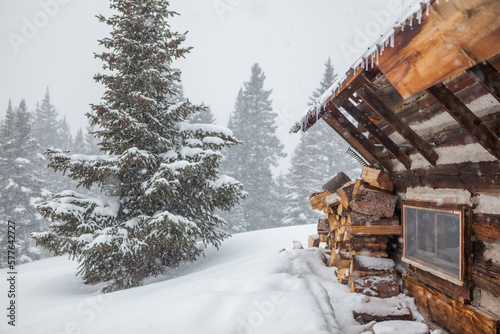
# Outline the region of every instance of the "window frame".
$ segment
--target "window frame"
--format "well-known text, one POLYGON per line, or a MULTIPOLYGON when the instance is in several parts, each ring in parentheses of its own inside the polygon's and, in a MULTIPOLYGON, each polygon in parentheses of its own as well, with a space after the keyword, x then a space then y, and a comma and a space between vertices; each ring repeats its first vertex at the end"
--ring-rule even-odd
MULTIPOLYGON (((468 255, 467 240, 469 236, 467 228, 467 211, 468 205, 444 204, 439 204, 435 202, 419 201, 409 200, 403 200, 401 205, 402 227, 402 248, 403 250, 402 261, 413 266, 460 286, 466 285, 466 269, 468 255), (406 230, 407 226, 406 222, 405 211, 405 207, 436 212, 458 214, 460 219, 459 226, 460 229, 459 252, 460 257, 459 262, 458 278, 453 276, 434 264, 425 261, 407 257, 406 238, 407 233, 406 230)), ((433 246, 436 247, 436 241, 433 246)))

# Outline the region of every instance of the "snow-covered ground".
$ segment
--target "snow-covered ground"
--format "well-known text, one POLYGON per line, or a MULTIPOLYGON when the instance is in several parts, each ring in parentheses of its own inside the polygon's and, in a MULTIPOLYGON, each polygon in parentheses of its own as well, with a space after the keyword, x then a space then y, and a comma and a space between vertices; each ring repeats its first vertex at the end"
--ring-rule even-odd
POLYGON ((349 293, 347 286, 336 283, 335 269, 326 267, 322 261, 323 253, 318 249, 292 250, 292 242, 297 239, 307 246, 306 237, 316 231, 316 225, 307 225, 238 234, 224 242, 220 250, 208 249, 205 257, 194 263, 180 267, 170 275, 149 280, 141 287, 108 294, 101 294, 98 286, 87 286, 76 276, 77 264, 64 257, 58 257, 18 266, 16 327, 7 325, 7 269, 0 270, 3 315, 0 327, 0 333, 53 334, 82 333, 98 334, 103 333, 159 333, 180 334, 201 333, 205 334, 292 333, 310 334, 331 333, 362 333, 368 326, 359 325, 353 318, 352 311, 370 308, 380 309, 413 303, 411 299, 402 295, 382 303, 378 299, 349 293))

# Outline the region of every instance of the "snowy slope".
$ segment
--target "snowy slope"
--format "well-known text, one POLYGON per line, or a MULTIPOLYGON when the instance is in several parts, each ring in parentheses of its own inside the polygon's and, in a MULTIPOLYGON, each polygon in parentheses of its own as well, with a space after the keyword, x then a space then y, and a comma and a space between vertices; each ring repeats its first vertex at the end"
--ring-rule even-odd
MULTIPOLYGON (((235 235, 224 243, 220 250, 208 249, 206 257, 193 264, 178 268, 173 275, 153 279, 141 287, 103 295, 97 286, 86 286, 75 276, 77 265, 63 256, 18 266, 18 315, 16 328, 9 327, 4 314, 0 327, 0 333, 54 334, 67 333, 175 333, 201 333, 205 334, 262 333, 362 333, 366 326, 361 326, 355 322, 352 316, 353 309, 360 309, 370 304, 368 297, 349 293, 347 286, 336 283, 334 269, 326 267, 322 261, 322 252, 318 250, 291 250, 292 240, 299 240, 306 246, 306 236, 315 232, 315 224, 253 232, 235 235), (288 251, 280 252, 284 247, 288 251)), ((1 270, 2 305, 7 305, 6 270, 1 270)), ((392 306, 412 302, 408 297, 392 298, 392 306)))

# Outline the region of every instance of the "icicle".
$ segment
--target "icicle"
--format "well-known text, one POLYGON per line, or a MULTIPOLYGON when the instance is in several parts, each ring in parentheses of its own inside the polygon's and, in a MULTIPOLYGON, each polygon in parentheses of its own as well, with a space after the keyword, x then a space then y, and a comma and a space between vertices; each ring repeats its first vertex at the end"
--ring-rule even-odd
POLYGON ((375 55, 376 59, 376 65, 380 64, 379 63, 379 55, 378 48, 377 46, 376 57, 375 55))
POLYGON ((371 68, 375 67, 374 66, 374 56, 372 52, 370 59, 371 57, 371 68))
POLYGON ((385 49, 385 43, 383 43, 380 49, 380 55, 383 55, 383 53, 385 49))
POLYGON ((420 9, 417 13, 417 18, 418 24, 421 24, 422 14, 422 10, 420 9))
POLYGON ((412 14, 409 20, 409 26, 412 27, 413 18, 413 14, 412 14))
POLYGON ((429 7, 430 7, 429 3, 427 3, 426 8, 426 16, 429 16, 429 7))
POLYGON ((394 46, 394 30, 390 37, 390 47, 393 48, 394 46))
POLYGON ((369 68, 369 61, 368 57, 365 59, 366 61, 365 71, 366 70, 370 69, 369 68))

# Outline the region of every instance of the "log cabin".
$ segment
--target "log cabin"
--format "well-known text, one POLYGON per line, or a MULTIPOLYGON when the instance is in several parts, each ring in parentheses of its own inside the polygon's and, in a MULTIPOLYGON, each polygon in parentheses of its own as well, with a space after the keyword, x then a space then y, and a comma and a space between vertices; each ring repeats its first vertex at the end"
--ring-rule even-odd
POLYGON ((500 315, 500 21, 500 0, 465 0, 431 1, 416 4, 388 33, 384 35, 324 94, 305 112, 305 116, 292 127, 291 132, 306 131, 322 119, 347 142, 367 164, 384 170, 391 176, 398 199, 396 209, 402 225, 402 232, 392 256, 402 266, 402 291, 414 297, 420 312, 429 322, 450 333, 499 333, 500 315))

